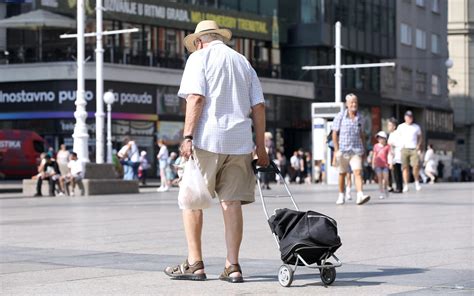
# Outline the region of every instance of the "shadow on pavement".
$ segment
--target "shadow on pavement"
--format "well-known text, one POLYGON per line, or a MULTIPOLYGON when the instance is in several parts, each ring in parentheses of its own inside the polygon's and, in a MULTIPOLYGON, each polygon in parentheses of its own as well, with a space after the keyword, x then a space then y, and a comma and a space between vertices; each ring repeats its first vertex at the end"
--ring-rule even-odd
MULTIPOLYGON (((360 279, 374 278, 392 276, 406 275, 423 273, 429 270, 426 269, 413 268, 379 268, 378 271, 345 272, 337 273, 336 281, 331 286, 371 286, 383 284, 385 282, 373 281, 360 281, 360 279)), ((314 283, 301 285, 291 285, 296 287, 315 286, 324 286, 320 280, 319 271, 312 274, 298 274, 296 270, 294 277, 294 281, 303 280, 309 280, 313 279, 318 281, 314 283)), ((253 275, 245 277, 247 282, 271 282, 278 281, 277 275, 272 276, 268 275, 258 276, 253 275)))

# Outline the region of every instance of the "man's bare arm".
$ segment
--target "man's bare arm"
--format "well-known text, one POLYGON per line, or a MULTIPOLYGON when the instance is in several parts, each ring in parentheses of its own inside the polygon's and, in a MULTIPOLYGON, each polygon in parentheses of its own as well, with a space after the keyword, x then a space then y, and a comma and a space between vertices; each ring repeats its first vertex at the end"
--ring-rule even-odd
MULTIPOLYGON (((189 94, 186 99, 186 111, 184 128, 183 132, 183 136, 192 136, 194 133, 198 122, 201 116, 205 100, 205 96, 194 94, 189 94)), ((189 158, 192 153, 192 141, 185 139, 181 145, 181 152, 184 158, 189 158)))
POLYGON ((269 163, 268 155, 265 148, 264 139, 264 135, 266 127, 265 109, 265 105, 262 103, 256 105, 252 107, 252 118, 256 136, 256 151, 258 158, 257 165, 267 167, 269 163))
POLYGON ((332 139, 334 147, 334 151, 336 152, 339 151, 339 138, 338 131, 334 131, 333 129, 332 134, 332 139))

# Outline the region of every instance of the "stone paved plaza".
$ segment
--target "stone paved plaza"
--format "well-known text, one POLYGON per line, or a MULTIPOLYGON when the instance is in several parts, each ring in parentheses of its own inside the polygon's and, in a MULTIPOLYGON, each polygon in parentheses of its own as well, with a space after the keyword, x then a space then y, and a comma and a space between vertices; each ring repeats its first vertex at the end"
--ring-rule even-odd
MULTIPOLYGON (((337 253, 344 265, 337 269, 337 278, 333 285, 324 288, 317 271, 299 267, 292 286, 288 288, 281 287, 277 279, 277 271, 281 263, 276 245, 263 214, 260 201, 244 207, 245 231, 241 254, 241 263, 246 281, 242 284, 230 284, 217 279, 223 268, 225 254, 222 217, 217 204, 205 211, 203 246, 206 268, 209 280, 205 282, 172 281, 161 272, 167 265, 179 263, 185 258, 185 243, 180 212, 177 206, 177 188, 167 193, 158 193, 152 188, 144 188, 140 194, 84 197, 26 198, 14 193, 0 193, 0 294, 7 295, 275 295, 474 295, 474 232, 473 183, 447 183, 424 186, 421 192, 393 195, 387 200, 378 200, 375 185, 368 186, 367 192, 373 195, 372 201, 363 206, 356 206, 353 201, 341 206, 335 206, 335 187, 323 185, 290 185, 292 192, 302 210, 312 209, 336 218, 343 244, 337 253)), ((289 199, 269 198, 270 209, 290 206, 289 199)), ((282 186, 273 185, 271 192, 282 192, 282 186)))

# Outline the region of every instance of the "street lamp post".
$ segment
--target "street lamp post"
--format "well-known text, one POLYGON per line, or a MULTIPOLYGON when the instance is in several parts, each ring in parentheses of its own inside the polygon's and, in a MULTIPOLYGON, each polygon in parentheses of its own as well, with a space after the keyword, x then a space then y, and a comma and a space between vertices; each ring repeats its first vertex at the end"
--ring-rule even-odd
POLYGON ((107 105, 107 163, 112 163, 112 131, 111 116, 112 104, 113 104, 115 100, 115 96, 114 95, 111 91, 109 91, 104 94, 103 100, 107 105))
POLYGON ((83 162, 89 162, 88 147, 88 143, 89 137, 86 124, 87 115, 86 108, 87 103, 85 97, 84 61, 85 47, 84 40, 84 20, 85 16, 84 9, 84 0, 77 0, 77 32, 76 36, 77 40, 77 88, 75 104, 76 106, 76 110, 74 114, 76 121, 73 136, 74 140, 73 149, 77 154, 80 161, 83 162))

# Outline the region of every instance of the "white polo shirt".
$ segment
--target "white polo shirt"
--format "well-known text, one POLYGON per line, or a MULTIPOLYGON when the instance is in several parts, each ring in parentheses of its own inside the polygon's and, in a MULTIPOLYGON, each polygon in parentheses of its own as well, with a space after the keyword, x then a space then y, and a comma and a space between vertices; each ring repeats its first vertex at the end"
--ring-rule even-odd
POLYGON ((197 94, 205 97, 205 102, 202 113, 194 134, 194 146, 207 151, 223 154, 241 155, 251 153, 254 146, 252 139, 252 131, 251 127, 252 121, 250 117, 252 107, 260 103, 265 103, 261 86, 255 71, 245 57, 218 40, 211 42, 208 47, 197 51, 191 54, 188 59, 185 67, 178 96, 184 98, 191 94, 197 94))
POLYGON ((414 149, 417 147, 418 141, 418 136, 421 135, 421 129, 418 124, 414 123, 410 124, 403 123, 398 126, 397 130, 398 134, 398 141, 400 141, 401 147, 404 148, 410 149, 414 149))

